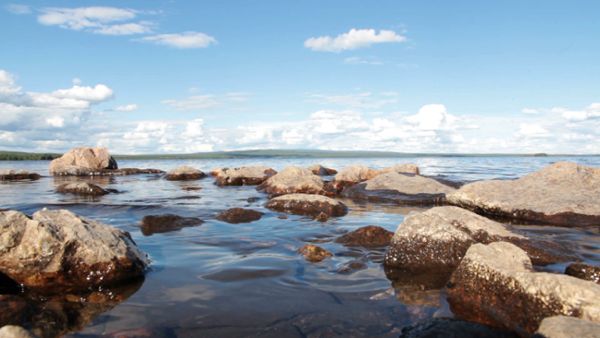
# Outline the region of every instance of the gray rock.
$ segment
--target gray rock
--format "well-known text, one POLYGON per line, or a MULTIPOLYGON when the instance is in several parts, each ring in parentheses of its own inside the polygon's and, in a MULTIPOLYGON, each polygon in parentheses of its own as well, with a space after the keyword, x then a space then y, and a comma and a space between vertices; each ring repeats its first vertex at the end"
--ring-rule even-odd
POLYGON ((165 179, 172 181, 198 180, 205 177, 207 175, 198 169, 188 166, 181 166, 170 171, 166 174, 165 179))
POLYGON ((346 167, 339 172, 335 177, 332 185, 336 190, 340 191, 345 187, 369 180, 378 176, 379 175, 393 172, 398 173, 412 174, 419 175, 419 167, 413 164, 402 164, 380 169, 372 169, 362 165, 354 165, 346 167))
POLYGON ((83 172, 96 171, 106 169, 117 169, 118 167, 116 160, 111 156, 106 148, 92 148, 83 147, 72 149, 60 157, 50 162, 49 171, 51 175, 59 176, 66 175, 78 175, 83 172))
POLYGON ((274 169, 264 166, 245 166, 247 167, 231 168, 219 168, 211 170, 211 175, 215 177, 216 183, 219 186, 231 186, 254 185, 258 185, 277 173, 274 169))
POLYGON ((314 174, 309 170, 304 168, 289 166, 269 178, 260 185, 257 189, 262 190, 272 196, 278 196, 286 194, 304 193, 305 194, 318 194, 327 195, 328 193, 325 188, 325 184, 320 177, 314 174))
POLYGON ((98 196, 105 195, 109 193, 109 191, 104 189, 98 185, 86 182, 73 182, 71 183, 65 183, 58 186, 56 190, 58 193, 69 194, 73 194, 87 196, 98 196))

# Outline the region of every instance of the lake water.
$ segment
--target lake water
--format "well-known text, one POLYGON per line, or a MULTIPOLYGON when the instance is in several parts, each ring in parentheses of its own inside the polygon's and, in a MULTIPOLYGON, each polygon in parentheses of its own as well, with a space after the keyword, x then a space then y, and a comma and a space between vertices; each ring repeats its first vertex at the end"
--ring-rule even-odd
MULTIPOLYGON (((442 290, 424 290, 388 280, 381 265, 384 251, 345 247, 332 241, 339 235, 362 226, 374 224, 394 231, 408 213, 418 209, 382 204, 357 204, 344 199, 350 209, 349 215, 321 223, 305 217, 292 215, 285 219, 278 218, 282 214, 263 208, 267 197, 252 187, 216 187, 212 178, 188 182, 170 182, 155 174, 96 179, 95 183, 122 192, 92 199, 56 194, 53 190, 65 179, 44 177, 37 181, 0 183, 0 208, 19 210, 30 214, 42 208, 63 208, 130 232, 139 247, 151 256, 152 265, 144 280, 120 288, 101 290, 102 297, 65 295, 47 298, 25 294, 0 296, 0 324, 14 323, 30 328, 46 337, 60 336, 163 337, 281 337, 366 336, 397 337, 404 326, 436 316, 451 316, 442 290), (146 215, 165 213, 199 217, 206 222, 200 226, 185 228, 178 231, 144 236, 139 230, 139 222, 146 215), (260 221, 244 224, 228 224, 214 219, 217 213, 230 207, 246 207, 265 212, 260 221), (317 243, 332 252, 335 256, 320 263, 309 263, 297 254, 297 249, 307 243, 317 243), (362 269, 350 269, 350 263, 363 263, 362 269), (193 186, 201 190, 185 190, 193 186)), ((381 159, 311 159, 177 160, 119 161, 119 167, 156 168, 166 170, 185 164, 207 171, 213 168, 263 164, 279 170, 288 165, 306 166, 317 163, 339 169, 356 162, 378 168, 400 163, 416 163, 425 175, 443 175, 450 179, 464 181, 498 178, 516 178, 556 161, 567 160, 600 167, 599 157, 416 157, 381 159)), ((568 244, 588 262, 600 265, 600 232, 598 228, 565 228, 541 226, 516 226, 527 234, 568 244)), ((48 161, 24 161, 20 162, 0 162, 0 168, 16 168, 47 174, 48 161)), ((564 265, 549 267, 556 271, 564 270, 564 265)))

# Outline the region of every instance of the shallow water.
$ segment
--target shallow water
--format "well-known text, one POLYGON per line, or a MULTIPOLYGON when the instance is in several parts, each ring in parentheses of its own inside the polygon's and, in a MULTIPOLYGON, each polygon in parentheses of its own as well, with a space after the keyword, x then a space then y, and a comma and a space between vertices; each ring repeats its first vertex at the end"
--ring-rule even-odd
MULTIPOLYGON (((95 179, 95 183, 121 192, 97 198, 85 198, 56 194, 53 189, 66 179, 47 177, 31 182, 0 183, 0 208, 19 210, 30 214, 43 207, 68 209, 76 213, 128 231, 137 243, 152 259, 151 269, 143 280, 121 288, 101 291, 103 302, 92 301, 93 295, 80 300, 69 297, 42 299, 24 295, 0 297, 0 305, 15 314, 4 321, 35 328, 46 337, 68 334, 83 337, 105 335, 117 337, 124 336, 193 337, 198 336, 259 337, 366 336, 397 337, 404 326, 423 319, 451 315, 441 290, 426 290, 407 283, 392 282, 386 278, 381 263, 384 251, 345 247, 332 241, 339 235, 362 226, 374 224, 394 231, 407 213, 417 209, 380 204, 358 204, 345 200, 350 208, 349 215, 322 223, 300 216, 289 215, 287 219, 279 219, 280 214, 263 208, 267 196, 250 187, 215 187, 212 178, 189 182, 169 182, 156 174, 95 179), (205 224, 166 233, 143 236, 138 225, 144 215, 165 213, 201 217, 205 224), (213 219, 217 213, 231 207, 248 207, 266 213, 260 221, 244 224, 229 224, 213 219), (307 242, 315 242, 334 253, 334 257, 317 264, 307 262, 295 252, 307 242), (351 263, 360 267, 356 269, 349 268, 351 263), (201 190, 185 190, 194 186, 201 190)), ((263 164, 279 169, 289 165, 307 166, 318 162, 338 169, 353 163, 382 167, 400 163, 417 163, 425 175, 445 175, 448 179, 464 181, 497 178, 516 178, 563 158, 553 157, 419 157, 386 159, 284 159, 119 161, 119 167, 156 168, 166 170, 185 164, 207 171, 215 167, 263 164)), ((530 235, 568 244, 587 261, 600 265, 600 231, 596 228, 586 229, 539 226, 516 226, 530 235)), ((0 168, 17 168, 47 173, 48 161, 0 162, 0 168)), ((600 166, 600 157, 570 157, 565 159, 588 165, 600 166)), ((565 264, 548 267, 552 271, 562 271, 565 264)))

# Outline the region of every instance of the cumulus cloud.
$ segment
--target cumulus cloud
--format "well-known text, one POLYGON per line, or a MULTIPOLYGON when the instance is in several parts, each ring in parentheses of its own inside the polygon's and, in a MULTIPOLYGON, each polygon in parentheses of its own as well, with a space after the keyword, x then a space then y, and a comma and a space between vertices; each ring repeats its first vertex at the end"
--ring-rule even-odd
POLYGON ((161 45, 182 49, 205 48, 218 42, 215 38, 204 33, 191 31, 181 33, 161 34, 149 36, 142 38, 141 41, 149 42, 161 45))
POLYGON ((311 37, 304 42, 304 46, 314 51, 331 52, 339 52, 347 50, 352 50, 360 48, 368 47, 374 44, 389 43, 397 43, 404 42, 408 39, 402 35, 390 30, 381 30, 378 32, 374 29, 354 29, 354 28, 346 33, 341 34, 335 37, 329 36, 311 37))
POLYGON ((562 117, 569 121, 577 122, 600 118, 600 103, 593 103, 588 106, 582 110, 572 110, 564 108, 553 108, 551 111, 561 113, 562 117))

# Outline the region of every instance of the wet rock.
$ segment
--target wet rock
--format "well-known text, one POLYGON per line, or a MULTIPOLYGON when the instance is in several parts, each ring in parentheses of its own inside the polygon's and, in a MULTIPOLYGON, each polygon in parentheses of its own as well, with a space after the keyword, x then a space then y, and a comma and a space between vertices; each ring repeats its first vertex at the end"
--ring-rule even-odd
POLYGON ((342 192, 342 196, 358 200, 364 200, 372 202, 391 202, 403 205, 439 205, 445 203, 446 195, 455 191, 452 187, 442 184, 433 179, 417 175, 410 175, 393 172, 389 172, 377 176, 364 182, 347 187, 342 192))
POLYGON ((345 204, 334 199, 322 195, 302 194, 287 194, 272 199, 267 202, 266 207, 278 211, 291 213, 293 214, 306 215, 315 217, 322 213, 330 217, 340 217, 347 214, 348 210, 345 204))
POLYGON ((143 218, 141 222, 141 230, 144 235, 147 236, 157 233, 162 233, 179 230, 182 228, 200 225, 204 222, 201 219, 193 217, 184 217, 172 214, 164 214, 162 215, 148 215, 143 218))
POLYGON ((541 170, 515 180, 495 180, 475 182, 465 185, 457 191, 448 196, 448 201, 452 204, 473 210, 478 213, 489 216, 525 222, 530 222, 568 226, 583 226, 600 225, 600 204, 597 199, 600 194, 600 168, 589 167, 567 162, 559 162, 546 167, 541 170))
POLYGON ((319 262, 327 258, 332 256, 332 253, 321 247, 311 244, 307 244, 298 250, 299 253, 303 255, 306 260, 312 262, 319 262))
POLYGON ((584 263, 572 263, 565 269, 565 274, 582 279, 594 282, 600 285, 600 267, 596 266, 589 265, 584 263))
POLYGON ((342 274, 351 274, 357 271, 362 270, 367 268, 367 264, 364 262, 360 260, 353 260, 342 265, 337 271, 337 273, 342 274))
POLYGON ((256 221, 262 218, 263 213, 255 210, 250 209, 238 208, 232 208, 222 212, 216 217, 217 219, 225 222, 234 224, 241 223, 247 223, 251 222, 256 221))
POLYGON ((91 169, 76 167, 74 167, 66 171, 55 174, 55 176, 76 176, 99 177, 105 177, 122 176, 144 174, 164 174, 164 171, 157 169, 150 169, 130 168, 108 169, 91 169))
POLYGON ((18 211, 0 212, 0 272, 4 274, 16 282, 30 288, 55 292, 59 289, 85 289, 98 286, 114 284, 143 275, 148 262, 146 255, 138 249, 128 233, 101 223, 80 217, 66 210, 42 210, 35 213, 31 219, 18 211))
POLYGON ((264 166, 246 166, 248 167, 230 168, 223 168, 211 170, 211 175, 215 176, 217 186, 231 186, 254 185, 258 185, 277 173, 274 169, 264 166))
POLYGON ((384 247, 389 245, 394 233, 379 226, 369 225, 350 232, 336 239, 337 242, 347 246, 360 246, 369 248, 370 247, 384 247))
POLYGON ((341 191, 346 187, 375 178, 379 175, 393 172, 398 173, 412 174, 419 175, 419 168, 413 164, 400 164, 402 165, 397 165, 378 170, 369 168, 362 165, 352 165, 341 170, 335 177, 332 186, 336 191, 341 191))
POLYGON ((325 167, 319 164, 314 164, 316 165, 309 166, 307 169, 311 171, 314 174, 320 176, 328 176, 337 174, 337 170, 330 168, 325 167))
POLYGON ((534 333, 544 318, 557 315, 571 316, 593 321, 600 322, 600 285, 566 275, 534 271, 530 260, 525 251, 510 243, 504 242, 495 242, 488 245, 474 244, 469 249, 451 278, 447 290, 449 303, 454 314, 463 319, 500 327, 515 331, 524 337, 534 333))
POLYGON ((36 337, 23 328, 19 326, 11 325, 6 325, 0 328, 0 338, 34 338, 36 337))
POLYGON ((188 166, 181 166, 170 171, 166 174, 165 179, 172 181, 176 181, 197 180, 206 177, 206 174, 198 169, 188 166))
POLYGON ((328 221, 329 217, 326 213, 322 212, 321 212, 315 217, 315 221, 316 220, 320 222, 324 222, 328 221))
POLYGON ((28 180, 37 180, 41 177, 39 174, 22 170, 21 170, 0 169, 0 181, 5 181, 28 180))
POLYGON ((490 327, 476 323, 447 318, 435 318, 427 321, 422 322, 403 328, 401 333, 400 338, 439 338, 443 337, 448 338, 481 338, 485 337, 494 338, 516 338, 519 336, 511 332, 490 327))
POLYGON ((59 185, 56 189, 57 193, 68 194, 72 194, 88 196, 100 196, 105 195, 109 193, 109 191, 104 189, 98 185, 86 182, 74 182, 72 183, 66 183, 59 185))
POLYGON ((298 167, 290 166, 269 178, 257 188, 272 196, 278 196, 286 194, 304 193, 305 194, 317 194, 328 195, 324 183, 319 176, 313 174, 310 170, 298 167))
POLYGON ((538 338, 569 338, 573 337, 582 338, 596 338, 600 336, 600 323, 567 316, 554 316, 543 319, 536 333, 533 337, 538 338))
POLYGON ((107 169, 117 169, 118 167, 116 160, 110 155, 107 148, 95 148, 82 147, 78 148, 73 148, 59 158, 52 160, 49 167, 49 171, 51 175, 59 176, 66 175, 79 175, 80 172, 85 172, 102 170, 107 169))

